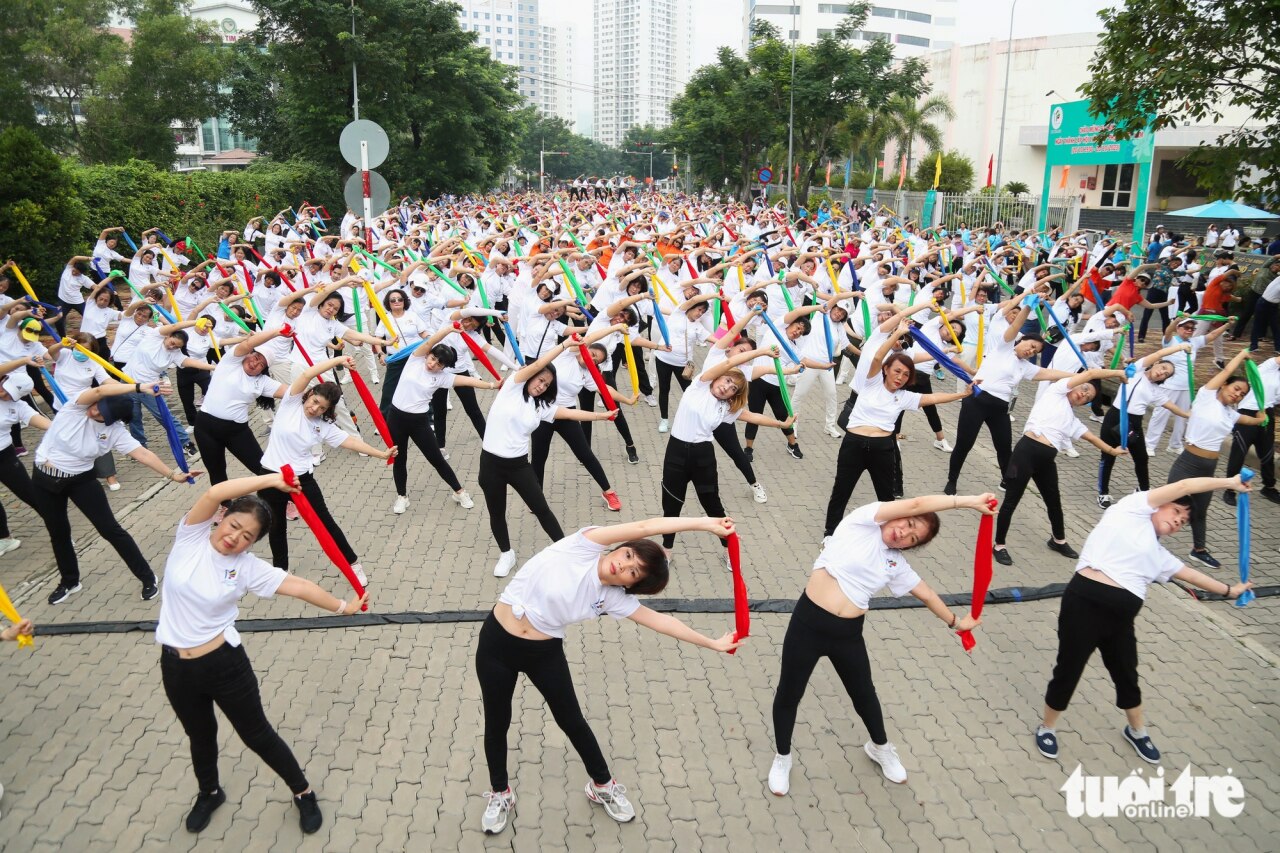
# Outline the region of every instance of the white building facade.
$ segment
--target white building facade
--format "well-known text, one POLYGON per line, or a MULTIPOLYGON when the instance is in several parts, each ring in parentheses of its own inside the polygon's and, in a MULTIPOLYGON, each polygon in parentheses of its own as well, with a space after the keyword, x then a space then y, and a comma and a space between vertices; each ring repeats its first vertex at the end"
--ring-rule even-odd
POLYGON ((692 21, 689 3, 682 0, 594 0, 593 79, 589 81, 593 103, 593 138, 605 145, 619 146, 630 127, 647 124, 662 127, 670 123, 669 104, 681 92, 692 73, 692 21))
POLYGON ((546 96, 547 69, 544 63, 543 34, 540 24, 538 0, 454 0, 459 7, 458 18, 461 29, 476 33, 478 46, 488 49, 493 60, 519 68, 519 92, 528 102, 541 107, 546 96))
MULTIPOLYGON (((902 57, 920 56, 931 51, 951 47, 953 43, 958 7, 958 0, 881 0, 881 5, 873 5, 863 26, 855 35, 855 41, 886 40, 894 46, 895 55, 902 57)), ((755 0, 743 0, 743 52, 748 48, 752 24, 757 20, 767 21, 777 29, 781 39, 785 41, 795 40, 800 43, 815 43, 820 36, 832 33, 849 13, 852 4, 797 0, 791 3, 766 3, 755 0)))

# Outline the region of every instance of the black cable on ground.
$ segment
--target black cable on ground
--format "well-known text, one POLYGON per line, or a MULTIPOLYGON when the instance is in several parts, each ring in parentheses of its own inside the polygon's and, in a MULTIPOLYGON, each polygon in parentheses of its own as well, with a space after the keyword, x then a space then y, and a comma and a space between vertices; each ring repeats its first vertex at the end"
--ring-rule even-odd
MULTIPOLYGON (((241 620, 236 623, 237 630, 242 633, 308 630, 393 625, 480 623, 489 615, 490 610, 455 610, 430 612, 410 611, 379 613, 364 613, 348 616, 329 616, 241 620)), ((155 620, 122 620, 48 624, 39 625, 36 632, 41 636, 58 636, 139 632, 154 632, 157 624, 155 620)), ((659 612, 690 614, 721 614, 734 612, 734 600, 726 598, 705 599, 655 599, 646 601, 646 605, 659 612)), ((1009 587, 989 590, 986 599, 988 606, 1060 598, 1066 587, 1064 583, 1032 588, 1009 587)), ((751 612, 778 614, 792 612, 794 599, 758 599, 748 602, 751 612)), ((918 599, 905 597, 872 598, 872 610, 893 610, 925 607, 918 599)), ((942 600, 950 607, 969 606, 971 593, 941 595, 942 600)), ((1226 597, 1188 588, 1175 584, 1203 602, 1224 601, 1226 597)), ((1280 595, 1280 586, 1265 586, 1254 590, 1258 598, 1280 595)))

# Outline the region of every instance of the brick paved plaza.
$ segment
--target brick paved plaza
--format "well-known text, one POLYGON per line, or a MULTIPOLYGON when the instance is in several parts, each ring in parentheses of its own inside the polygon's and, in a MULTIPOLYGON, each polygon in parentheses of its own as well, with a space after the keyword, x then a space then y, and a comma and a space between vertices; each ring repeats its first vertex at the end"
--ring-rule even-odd
MULTIPOLYGON (((751 640, 735 657, 716 655, 607 618, 570 629, 565 646, 588 718, 639 816, 619 826, 585 800, 583 768, 533 689, 522 681, 511 735, 513 783, 519 799, 509 830, 488 838, 478 828, 487 778, 481 746, 481 704, 471 659, 480 621, 500 593, 483 505, 460 510, 420 454, 410 451, 410 513, 395 517, 389 467, 333 450, 316 475, 372 578, 372 612, 456 613, 457 619, 339 629, 290 621, 316 612, 295 600, 243 600, 242 631, 258 619, 279 620, 271 630, 243 634, 269 713, 318 791, 326 824, 304 841, 285 785, 221 723, 221 772, 229 801, 198 838, 182 827, 195 790, 186 739, 162 691, 153 634, 119 627, 156 619, 160 601, 139 601, 137 582, 78 514, 72 512, 85 589, 57 608, 44 602, 56 579, 45 530, 27 508, 4 500, 22 547, 0 560, 0 577, 23 613, 42 627, 105 621, 102 630, 38 638, 34 649, 0 648, 5 684, 0 703, 0 848, 8 850, 603 850, 1197 850, 1276 850, 1280 802, 1276 664, 1280 657, 1280 598, 1262 598, 1242 610, 1222 602, 1197 603, 1175 587, 1153 587, 1138 623, 1145 708, 1170 783, 1189 762, 1203 776, 1233 773, 1245 788, 1244 810, 1237 818, 1071 818, 1060 789, 1079 762, 1086 774, 1123 777, 1146 766, 1122 739, 1110 681, 1096 656, 1060 728, 1062 762, 1041 759, 1031 740, 1056 647, 1057 599, 988 607, 973 655, 922 609, 879 610, 867 618, 868 644, 889 731, 911 776, 903 787, 886 782, 861 749, 867 736, 829 665, 820 664, 800 710, 790 797, 771 797, 764 784, 772 756, 771 707, 787 613, 754 613, 751 640)), ((838 442, 820 434, 816 395, 801 410, 802 461, 789 458, 776 431, 763 431, 755 455, 770 503, 758 506, 732 466, 720 456, 722 492, 741 534, 751 598, 794 601, 817 552, 838 442)), ((158 572, 195 488, 157 485, 155 474, 125 460, 113 504, 158 572)), ((631 520, 658 514, 661 448, 656 411, 642 405, 632 417, 642 464, 628 467, 613 428, 596 426, 596 443, 631 520)), ((1037 495, 1027 495, 1008 543, 1016 565, 997 568, 994 587, 1033 588, 1068 581, 1074 563, 1044 548, 1049 526, 1037 495)), ((732 591, 715 541, 679 541, 681 556, 663 601, 705 611, 722 609, 732 591)), ((947 512, 939 538, 910 559, 921 575, 943 594, 969 591, 976 515, 947 512)), ((565 529, 612 521, 588 475, 570 458, 552 456, 547 493, 565 529)), ((1081 459, 1059 458, 1071 542, 1078 548, 1100 512, 1093 500, 1097 453, 1080 441, 1081 459)), ((948 457, 930 447, 924 417, 914 413, 906 422, 907 494, 939 493, 948 457)), ((1258 498, 1253 519, 1254 580, 1276 585, 1280 508, 1258 498)), ((294 570, 341 594, 345 584, 299 521, 291 527, 294 570)), ((460 408, 449 416, 451 464, 477 497, 478 442, 460 408)), ((1210 549, 1224 561, 1220 579, 1236 573, 1234 511, 1216 499, 1210 512, 1210 549)), ((997 468, 985 433, 966 466, 961 492, 995 490, 997 468)), ((508 512, 521 560, 547 543, 532 517, 517 501, 508 512)), ((733 623, 728 612, 690 612, 681 617, 717 637, 733 623)), ((1112 489, 1118 497, 1133 486, 1131 464, 1121 460, 1112 489)), ((1161 483, 1174 457, 1163 452, 1153 461, 1153 481, 1161 483)), ((865 477, 851 507, 874 499, 865 477)), ((1185 555, 1191 534, 1183 531, 1169 549, 1185 555)), ((955 405, 942 409, 949 437, 954 435, 955 405)), ((1024 418, 1033 390, 1024 386, 1017 412, 1024 418)))

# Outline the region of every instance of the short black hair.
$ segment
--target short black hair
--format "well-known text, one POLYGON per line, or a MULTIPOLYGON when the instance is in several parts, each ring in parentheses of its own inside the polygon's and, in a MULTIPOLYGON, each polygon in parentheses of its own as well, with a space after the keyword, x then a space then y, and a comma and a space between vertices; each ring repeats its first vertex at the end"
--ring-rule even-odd
POLYGON ((614 550, 626 547, 631 548, 643 564, 643 577, 625 590, 632 595, 652 595, 662 592, 668 584, 670 575, 669 564, 665 550, 655 542, 647 539, 638 539, 622 542, 614 550))
POLYGON ((240 497, 232 501, 227 507, 224 517, 233 514, 239 513, 250 514, 259 525, 259 530, 254 542, 259 541, 270 531, 272 521, 272 514, 269 505, 254 493, 240 497))

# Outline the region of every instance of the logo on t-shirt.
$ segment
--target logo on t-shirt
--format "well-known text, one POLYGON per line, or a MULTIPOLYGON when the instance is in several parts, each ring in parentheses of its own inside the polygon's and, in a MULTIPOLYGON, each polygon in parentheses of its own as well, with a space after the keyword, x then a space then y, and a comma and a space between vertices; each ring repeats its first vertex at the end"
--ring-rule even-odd
POLYGON ((602 617, 605 611, 605 598, 602 596, 598 601, 592 604, 591 609, 596 617, 602 617))
POLYGON ((234 567, 224 569, 224 584, 230 586, 234 586, 238 576, 238 570, 234 567))

